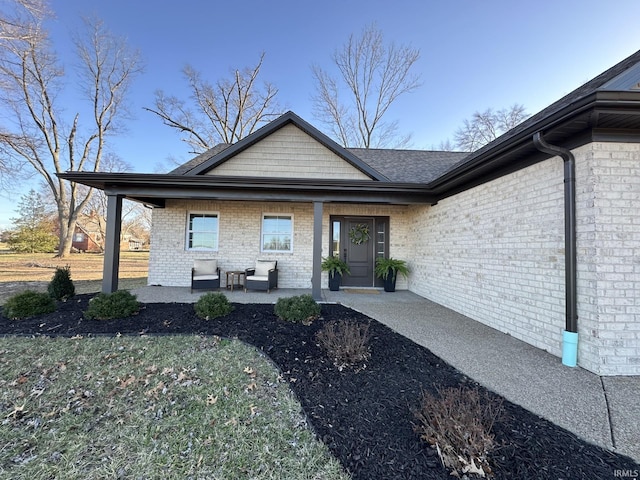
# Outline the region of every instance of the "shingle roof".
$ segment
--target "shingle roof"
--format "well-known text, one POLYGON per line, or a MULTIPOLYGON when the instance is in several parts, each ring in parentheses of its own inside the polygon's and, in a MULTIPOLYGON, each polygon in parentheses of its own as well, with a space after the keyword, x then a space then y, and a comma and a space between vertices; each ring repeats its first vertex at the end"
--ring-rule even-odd
MULTIPOLYGON (((527 130, 534 128, 542 128, 558 114, 569 107, 600 91, 615 90, 627 85, 630 90, 638 90, 638 84, 633 82, 640 70, 637 66, 640 62, 640 50, 531 117, 485 146, 472 153, 439 151, 399 150, 347 148, 342 151, 357 158, 352 161, 361 161, 390 181, 401 183, 422 183, 429 184, 437 181, 450 172, 454 176, 485 156, 491 157, 493 153, 517 140, 518 136, 527 134, 527 130)), ((220 144, 173 170, 170 174, 185 174, 211 159, 231 145, 220 144)), ((306 132, 311 132, 319 138, 325 137, 290 111, 281 118, 293 119, 297 124, 303 125, 306 132)))
POLYGON ((174 169, 167 174, 181 175, 185 173, 195 167, 208 160, 217 154, 221 152, 230 146, 230 144, 221 143, 202 153, 174 169))
POLYGON ((348 148, 348 150, 393 182, 408 183, 429 183, 445 173, 460 161, 468 156, 468 152, 428 151, 410 150, 371 149, 357 148, 348 148))

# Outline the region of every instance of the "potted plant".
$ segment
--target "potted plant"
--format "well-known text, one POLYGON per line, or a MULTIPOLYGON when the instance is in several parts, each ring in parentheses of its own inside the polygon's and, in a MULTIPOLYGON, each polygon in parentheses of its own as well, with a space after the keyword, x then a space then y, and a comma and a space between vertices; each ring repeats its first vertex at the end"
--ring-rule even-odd
POLYGON ((351 273, 347 263, 338 257, 334 256, 330 256, 323 259, 321 265, 322 270, 328 272, 329 276, 329 290, 334 291, 338 291, 341 283, 342 275, 351 273))
POLYGON ((398 272, 406 278, 408 276, 409 270, 406 261, 390 258, 377 258, 375 268, 375 273, 378 278, 382 278, 384 281, 384 290, 387 292, 394 292, 398 272))

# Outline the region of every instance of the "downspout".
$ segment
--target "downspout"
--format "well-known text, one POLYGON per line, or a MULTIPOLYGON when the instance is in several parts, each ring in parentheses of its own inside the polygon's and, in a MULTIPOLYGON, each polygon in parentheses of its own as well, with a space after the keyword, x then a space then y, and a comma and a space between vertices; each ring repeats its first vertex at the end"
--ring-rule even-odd
POLYGON ((570 150, 557 146, 548 144, 544 138, 542 132, 536 132, 533 137, 533 142, 536 148, 542 152, 562 157, 564 165, 564 205, 565 227, 565 279, 566 301, 566 325, 563 334, 562 363, 567 366, 573 367, 577 366, 578 335, 577 322, 578 318, 577 311, 577 258, 576 235, 576 198, 575 175, 575 158, 570 150))

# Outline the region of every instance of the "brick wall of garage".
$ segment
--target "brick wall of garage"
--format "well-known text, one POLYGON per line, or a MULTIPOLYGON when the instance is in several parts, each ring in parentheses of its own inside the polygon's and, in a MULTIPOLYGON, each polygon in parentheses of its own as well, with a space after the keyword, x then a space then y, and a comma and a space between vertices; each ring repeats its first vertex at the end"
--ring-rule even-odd
MULTIPOLYGON (((412 207, 409 214, 410 236, 414 239, 411 257, 414 267, 408 288, 419 294, 560 357, 562 333, 565 327, 563 165, 561 159, 553 158, 446 199, 431 207, 412 207)), ((588 144, 574 151, 577 163, 578 306, 580 340, 578 363, 597 374, 640 374, 640 233, 640 157, 638 144, 588 144)))

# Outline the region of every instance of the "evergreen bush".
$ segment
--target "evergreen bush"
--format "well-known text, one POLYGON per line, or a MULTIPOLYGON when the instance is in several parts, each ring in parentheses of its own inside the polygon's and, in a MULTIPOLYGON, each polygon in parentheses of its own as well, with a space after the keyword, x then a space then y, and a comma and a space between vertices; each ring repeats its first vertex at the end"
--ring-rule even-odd
POLYGON ((278 299, 274 308, 274 312, 280 319, 293 322, 309 324, 319 317, 321 312, 321 307, 310 294, 303 295, 278 299))
POLYGON ((3 315, 8 318, 15 319, 21 319, 53 312, 56 310, 55 300, 46 293, 27 290, 11 297, 7 300, 3 308, 3 315))
POLYGON ((70 266, 64 267, 57 267, 54 275, 48 286, 48 292, 51 297, 56 300, 65 300, 75 295, 75 287, 71 279, 70 266))
POLYGON ((90 300, 89 305, 83 315, 88 319, 92 319, 105 320, 117 318, 124 318, 138 313, 140 307, 136 296, 125 290, 122 290, 111 293, 100 293, 90 300))
POLYGON ((223 293, 215 292, 211 292, 205 294, 200 297, 194 306, 197 317, 208 320, 229 314, 234 308, 229 302, 227 298, 223 293))

